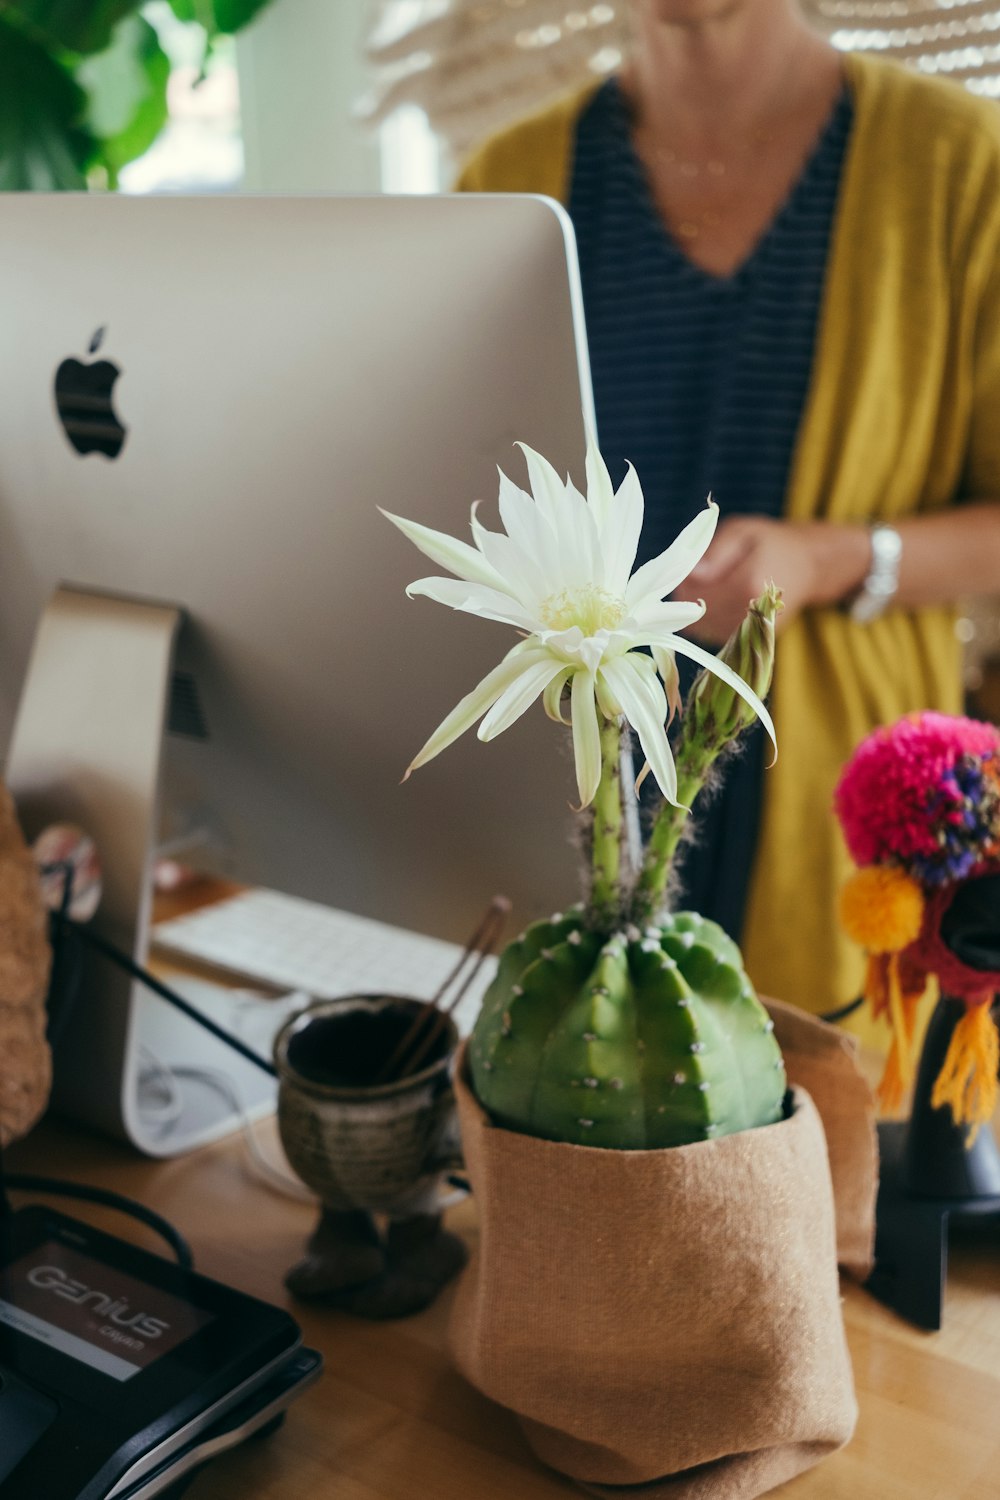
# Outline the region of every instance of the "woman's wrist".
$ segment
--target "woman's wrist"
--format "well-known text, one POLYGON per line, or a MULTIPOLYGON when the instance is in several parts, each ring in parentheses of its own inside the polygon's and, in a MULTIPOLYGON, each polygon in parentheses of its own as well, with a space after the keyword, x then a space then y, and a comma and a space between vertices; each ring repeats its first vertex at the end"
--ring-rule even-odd
POLYGON ((828 607, 843 604, 859 591, 868 576, 872 561, 872 550, 869 528, 863 525, 844 525, 828 522, 807 522, 802 524, 810 545, 812 583, 809 602, 813 607, 828 607))

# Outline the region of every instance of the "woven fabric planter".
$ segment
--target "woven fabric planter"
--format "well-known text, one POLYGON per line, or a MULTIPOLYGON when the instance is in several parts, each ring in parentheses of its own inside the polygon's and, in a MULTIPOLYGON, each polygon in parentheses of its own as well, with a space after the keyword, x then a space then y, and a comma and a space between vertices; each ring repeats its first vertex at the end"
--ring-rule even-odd
POLYGON ((818 1110, 826 1138, 835 1207, 838 1263, 855 1279, 864 1283, 874 1266, 875 1214, 878 1186, 878 1145, 875 1096, 857 1064, 858 1043, 854 1037, 804 1011, 766 997, 760 997, 775 1024, 775 1036, 784 1057, 789 1084, 806 1090, 818 1110))
POLYGON ((48 915, 41 894, 37 868, 19 828, 10 794, 0 780, 0 1148, 26 1134, 46 1107, 51 1083, 51 1061, 46 1036, 46 999, 51 957, 48 941, 48 915))
POLYGON ((599 1495, 642 1483, 644 1495, 700 1500, 749 1500, 808 1468, 849 1440, 858 1414, 840 1307, 833 1195, 823 1125, 808 1093, 794 1089, 790 1115, 777 1124, 682 1148, 619 1152, 544 1141, 493 1126, 468 1088, 461 1057, 456 1085, 464 1152, 480 1219, 480 1241, 458 1289, 450 1324, 450 1345, 459 1369, 476 1388, 516 1413, 538 1458, 599 1495))

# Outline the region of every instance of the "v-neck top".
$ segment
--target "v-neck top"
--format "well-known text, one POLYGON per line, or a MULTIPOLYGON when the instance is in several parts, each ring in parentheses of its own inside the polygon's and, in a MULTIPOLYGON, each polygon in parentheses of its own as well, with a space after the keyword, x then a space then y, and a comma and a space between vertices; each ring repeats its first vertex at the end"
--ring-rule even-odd
POLYGON ((662 551, 712 494, 724 514, 780 514, 809 380, 838 184, 852 117, 850 94, 843 90, 798 180, 772 222, 738 270, 725 278, 711 274, 692 262, 665 228, 651 195, 644 168, 632 147, 627 106, 616 79, 599 88, 578 121, 568 207, 576 233, 600 445, 616 485, 630 461, 638 472, 647 504, 641 561, 662 551))
MULTIPOLYGON (((643 165, 632 147, 628 107, 615 79, 599 88, 578 120, 568 207, 576 232, 600 445, 616 485, 630 460, 638 471, 646 503, 640 562, 662 551, 713 493, 723 514, 780 515, 809 382, 838 186, 852 118, 850 94, 842 91, 799 177, 773 220, 739 268, 729 276, 714 275, 695 264, 668 232, 655 206, 643 165)), ((765 737, 756 731, 746 736, 743 753, 729 761, 718 794, 697 806, 697 838, 684 846, 677 861, 682 903, 717 921, 739 941, 759 824, 765 737)), ((679 657, 682 691, 686 691, 696 668, 679 657)))

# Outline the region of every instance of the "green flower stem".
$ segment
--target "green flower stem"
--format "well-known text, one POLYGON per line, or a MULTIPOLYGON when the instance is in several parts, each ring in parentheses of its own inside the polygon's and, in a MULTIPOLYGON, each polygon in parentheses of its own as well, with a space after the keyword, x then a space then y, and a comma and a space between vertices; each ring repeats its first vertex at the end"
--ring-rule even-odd
POLYGON ((673 857, 684 833, 694 800, 704 785, 717 754, 698 745, 688 743, 679 747, 676 759, 678 782, 677 796, 680 807, 663 802, 654 823, 647 844, 643 866, 634 890, 631 918, 637 925, 643 926, 655 919, 664 907, 673 857))
MULTIPOLYGON (((665 904, 673 856, 685 830, 689 810, 720 754, 754 722, 755 711, 730 685, 706 667, 698 675, 689 691, 675 754, 680 808, 664 803, 654 823, 632 902, 631 920, 642 926, 659 916, 665 904)), ((760 596, 751 602, 745 618, 720 651, 717 659, 744 681, 760 699, 765 698, 770 687, 774 657, 775 617, 782 606, 780 591, 769 583, 760 596)))
POLYGON ((620 785, 620 753, 621 731, 617 722, 605 720, 601 729, 601 776, 593 807, 591 890, 589 907, 594 926, 611 933, 618 924, 621 904, 619 884, 621 856, 622 808, 620 785))

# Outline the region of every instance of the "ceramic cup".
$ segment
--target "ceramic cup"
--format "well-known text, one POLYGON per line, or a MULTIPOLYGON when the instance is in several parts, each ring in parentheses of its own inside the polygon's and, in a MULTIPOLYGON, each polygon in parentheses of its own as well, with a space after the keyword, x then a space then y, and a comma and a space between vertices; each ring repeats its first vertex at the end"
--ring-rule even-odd
POLYGON ((450 1067, 459 1041, 456 1029, 450 1018, 413 1076, 386 1083, 374 1082, 424 1002, 398 996, 354 996, 316 1002, 290 1018, 276 1037, 274 1055, 279 1076, 278 1121, 283 1148, 293 1169, 333 1213, 364 1211, 400 1218, 437 1213, 456 1197, 444 1190, 443 1174, 462 1167, 450 1067))

